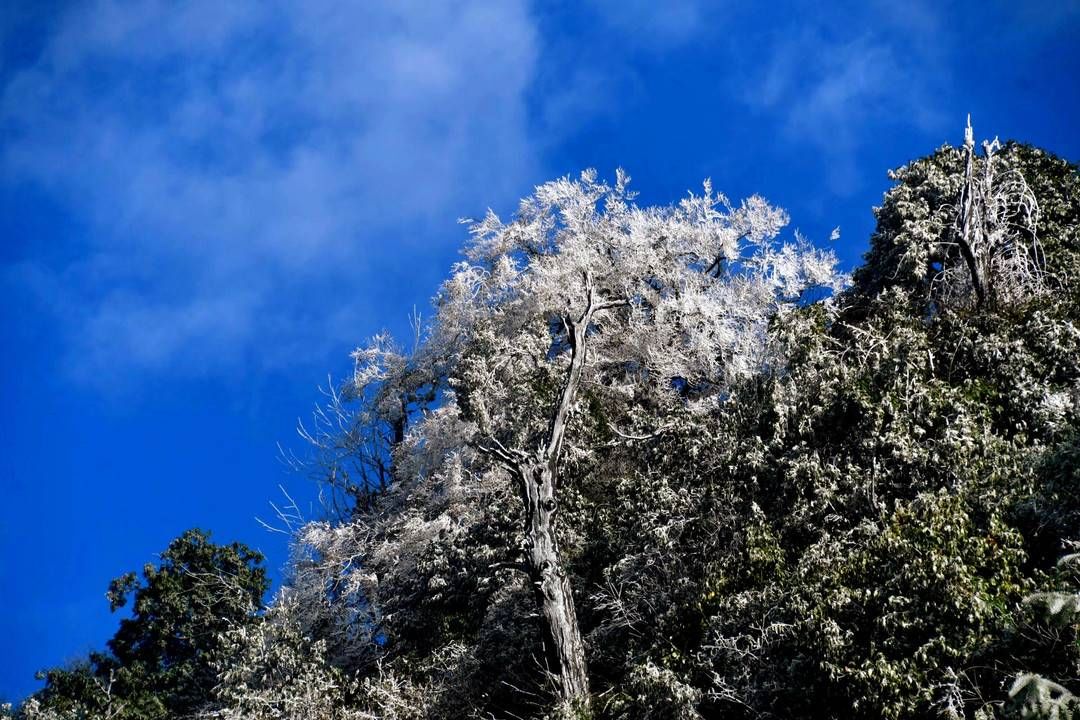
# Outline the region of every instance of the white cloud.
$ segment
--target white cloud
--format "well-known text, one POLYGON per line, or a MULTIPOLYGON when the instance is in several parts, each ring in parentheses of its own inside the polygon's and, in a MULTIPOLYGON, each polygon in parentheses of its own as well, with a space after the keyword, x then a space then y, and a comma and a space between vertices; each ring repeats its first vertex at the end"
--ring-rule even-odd
POLYGON ((916 4, 898 14, 887 6, 869 10, 879 32, 840 36, 811 28, 777 33, 769 49, 767 62, 746 86, 745 99, 749 106, 780 120, 779 127, 786 141, 824 155, 828 164, 828 177, 834 191, 845 194, 854 190, 859 149, 881 138, 867 136, 868 127, 879 133, 888 128, 907 125, 922 131, 939 130, 944 120, 935 109, 936 86, 948 83, 948 71, 941 61, 935 43, 939 41, 936 17, 928 7, 916 4))
POLYGON ((0 125, 11 131, 0 153, 0 183, 33 183, 60 200, 89 229, 60 260, 29 260, 6 270, 45 299, 70 336, 69 366, 88 377, 130 370, 212 372, 254 360, 271 363, 305 345, 357 339, 369 317, 349 323, 345 305, 360 316, 375 299, 370 283, 393 266, 395 249, 405 246, 415 261, 433 227, 456 243, 455 217, 515 197, 536 172, 524 98, 537 62, 534 29, 523 3, 493 0, 458 8, 428 2, 302 3, 138 0, 96 0, 77 7, 60 21, 36 64, 12 74, 0 92, 0 125))
POLYGON ((669 49, 701 37, 723 4, 704 0, 667 0, 663 3, 650 0, 590 0, 590 5, 606 24, 620 33, 623 38, 635 45, 656 50, 669 49))

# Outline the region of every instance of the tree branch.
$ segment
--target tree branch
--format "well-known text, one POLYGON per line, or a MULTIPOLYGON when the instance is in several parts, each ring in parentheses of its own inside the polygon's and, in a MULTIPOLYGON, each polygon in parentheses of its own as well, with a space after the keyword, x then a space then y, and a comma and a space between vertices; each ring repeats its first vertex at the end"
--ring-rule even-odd
POLYGON ((528 457, 525 452, 515 449, 508 449, 494 437, 489 437, 484 441, 473 443, 477 450, 483 454, 492 457, 499 462, 512 471, 516 471, 528 457))
POLYGON ((614 300, 608 301, 598 304, 593 307, 593 313, 606 310, 629 306, 630 304, 629 300, 625 299, 621 299, 619 300, 614 300))
POLYGON ((665 425, 650 433, 645 435, 637 435, 625 433, 612 423, 608 423, 608 427, 617 435, 622 438, 629 441, 644 441, 654 439, 661 436, 672 429, 672 425, 665 425))
POLYGON ((508 569, 517 571, 528 574, 528 567, 522 561, 500 561, 488 564, 488 569, 497 571, 503 569, 508 569))
POLYGON ((585 344, 586 332, 596 308, 595 303, 595 291, 591 277, 586 271, 584 275, 586 294, 586 306, 578 320, 574 321, 564 319, 571 347, 571 362, 561 390, 559 399, 550 421, 546 442, 540 447, 540 458, 548 466, 551 477, 556 477, 556 467, 561 451, 565 435, 567 421, 574 397, 579 385, 585 361, 586 349, 585 344))

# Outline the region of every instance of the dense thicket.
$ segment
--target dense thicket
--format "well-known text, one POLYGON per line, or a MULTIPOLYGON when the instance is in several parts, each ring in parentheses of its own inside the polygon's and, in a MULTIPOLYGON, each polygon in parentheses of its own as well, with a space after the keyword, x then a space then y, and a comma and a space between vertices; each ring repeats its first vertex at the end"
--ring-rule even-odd
MULTIPOLYGON (((1076 167, 1039 149, 1013 143, 976 150, 970 139, 894 171, 865 260, 846 290, 818 303, 805 290, 836 285, 827 256, 805 244, 774 241, 784 218, 758 199, 736 207, 709 193, 673 209, 635 210, 622 178, 614 189, 585 180, 542 188, 510 225, 490 218, 477 225, 471 254, 441 292, 435 321, 415 353, 398 352, 383 339, 357 354, 358 375, 322 417, 334 422, 315 438, 329 478, 358 499, 348 517, 308 525, 298 533, 290 580, 260 622, 234 622, 208 657, 216 680, 182 711, 227 718, 375 718, 540 717, 575 713, 607 718, 919 718, 1070 717, 1080 690, 1080 562, 1070 541, 1080 540, 1080 181, 1076 167), (518 463, 544 456, 556 420, 566 424, 550 497, 557 554, 551 568, 531 565, 529 486, 518 463), (566 692, 567 675, 551 652, 552 633, 544 599, 552 577, 571 590, 587 679, 587 703, 566 692), (569 392, 576 356, 582 380, 569 392), (570 246, 559 232, 589 239, 570 246)), ((52 675, 37 701, 66 717, 64 677, 100 676, 107 667, 52 675)), ((124 648, 148 646, 129 635, 111 648, 122 666, 124 648)))

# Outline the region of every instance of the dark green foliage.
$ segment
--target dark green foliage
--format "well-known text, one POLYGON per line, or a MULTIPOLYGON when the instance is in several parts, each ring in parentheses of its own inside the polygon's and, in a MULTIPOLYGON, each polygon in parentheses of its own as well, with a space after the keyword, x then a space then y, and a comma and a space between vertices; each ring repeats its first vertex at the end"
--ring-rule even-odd
POLYGON ((1080 536, 1080 402, 1080 184, 1074 167, 1035 148, 1009 143, 1000 156, 1023 174, 1040 202, 1039 231, 1049 279, 1044 289, 998 307, 948 307, 936 302, 928 277, 933 247, 949 230, 962 168, 960 151, 946 148, 895 173, 898 185, 886 196, 866 264, 832 312, 820 306, 786 319, 775 329, 791 360, 785 373, 749 384, 713 418, 695 418, 692 434, 672 434, 601 474, 621 473, 625 479, 594 497, 593 513, 613 516, 606 526, 590 517, 591 534, 610 526, 600 543, 612 559, 598 574, 610 588, 595 618, 593 666, 607 676, 615 700, 605 706, 613 717, 739 716, 904 718, 998 716, 1021 711, 1007 691, 1017 676, 1034 671, 1073 692, 1080 691, 1080 647, 1075 623, 1049 627, 1024 598, 1065 587, 1055 564, 1066 542, 1080 536), (641 676, 651 676, 663 690, 641 691, 641 676), (669 699, 680 692, 687 704, 677 711, 669 699))
POLYGON ((239 543, 219 546, 210 542, 208 533, 191 529, 172 541, 157 564, 144 565, 141 580, 133 571, 112 581, 107 595, 112 611, 131 603, 131 617, 123 619, 118 630, 108 644, 109 653, 92 653, 88 659, 72 667, 44 671, 46 686, 33 697, 40 707, 61 717, 174 718, 192 714, 205 702, 218 679, 210 663, 226 632, 258 620, 257 612, 269 583, 259 553, 239 543))

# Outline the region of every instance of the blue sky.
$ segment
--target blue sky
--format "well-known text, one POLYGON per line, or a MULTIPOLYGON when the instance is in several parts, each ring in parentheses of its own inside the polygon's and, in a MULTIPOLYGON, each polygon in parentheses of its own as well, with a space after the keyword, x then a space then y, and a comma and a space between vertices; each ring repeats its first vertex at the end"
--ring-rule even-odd
POLYGON ((0 4, 0 311, 3 323, 0 485, 5 506, 0 528, 0 634, 6 641, 0 697, 17 698, 37 687, 32 674, 101 646, 116 627, 103 595, 110 578, 149 561, 186 527, 209 527, 219 541, 242 540, 265 551, 276 570, 286 559, 286 541, 259 526, 284 487, 314 516, 315 488, 277 460, 277 443, 302 451, 293 428, 319 399, 318 387, 349 372, 348 352, 383 327, 402 333, 413 305, 423 311, 465 237, 455 220, 493 208, 506 214, 537 182, 592 166, 610 176, 619 165, 631 172, 643 203, 670 203, 708 177, 733 199, 757 192, 789 210, 794 225, 822 243, 840 225, 839 253, 848 268, 857 263, 873 225, 871 209, 888 186, 886 170, 961 138, 965 115, 972 113, 977 135, 1022 139, 1080 161, 1080 4, 1074 0, 943 4, 928 2, 738 4, 695 0, 524 2, 196 0, 17 1, 0 4))

